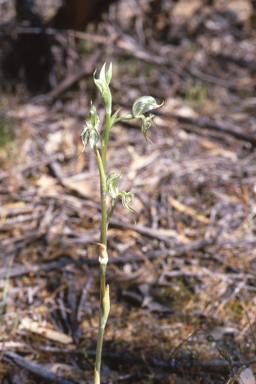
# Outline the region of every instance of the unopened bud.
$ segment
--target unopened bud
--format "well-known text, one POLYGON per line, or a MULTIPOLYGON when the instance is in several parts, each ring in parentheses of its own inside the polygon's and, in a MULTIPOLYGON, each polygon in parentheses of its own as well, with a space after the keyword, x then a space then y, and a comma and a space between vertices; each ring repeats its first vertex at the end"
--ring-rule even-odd
POLYGON ((112 96, 108 85, 110 81, 112 74, 112 67, 111 63, 108 69, 107 74, 106 76, 105 72, 105 69, 106 63, 105 63, 102 68, 100 72, 99 79, 96 79, 95 76, 96 70, 93 75, 94 82, 98 89, 99 90, 106 113, 111 114, 112 100, 112 96))
POLYGON ((112 77, 112 62, 111 62, 108 69, 106 73, 106 76, 105 76, 107 84, 109 85, 110 82, 112 77))

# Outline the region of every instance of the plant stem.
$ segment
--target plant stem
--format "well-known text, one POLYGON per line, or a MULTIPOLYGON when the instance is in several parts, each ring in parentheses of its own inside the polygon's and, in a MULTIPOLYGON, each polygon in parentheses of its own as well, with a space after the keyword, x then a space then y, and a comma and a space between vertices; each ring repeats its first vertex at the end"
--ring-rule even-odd
POLYGON ((107 146, 108 144, 109 134, 111 126, 111 115, 110 113, 106 113, 106 126, 103 134, 102 143, 102 158, 103 168, 105 171, 106 161, 107 146))
POLYGON ((94 384, 100 384, 100 373, 101 363, 102 349, 104 332, 107 319, 107 316, 104 316, 105 309, 104 308, 103 297, 104 299, 106 289, 105 285, 106 265, 106 264, 101 263, 100 268, 100 310, 99 317, 98 336, 96 352, 95 369, 94 384))
POLYGON ((101 235, 100 242, 106 245, 107 246, 107 218, 106 197, 106 193, 107 195, 106 188, 106 178, 103 163, 100 154, 98 150, 96 150, 96 155, 99 169, 100 179, 100 184, 101 202, 102 216, 102 220, 101 235))
POLYGON ((116 123, 123 120, 129 120, 134 118, 133 114, 129 114, 124 116, 123 116, 116 119, 114 123, 116 123))
MULTIPOLYGON (((103 262, 100 256, 100 305, 99 318, 98 335, 96 353, 95 369, 94 380, 94 384, 100 384, 100 372, 102 351, 103 339, 105 327, 107 320, 109 312, 110 307, 109 292, 109 286, 106 287, 105 282, 106 269, 107 261, 103 262)), ((106 203, 106 179, 105 172, 102 160, 99 152, 95 146, 94 152, 96 155, 99 169, 100 179, 101 206, 102 212, 102 222, 100 242, 105 245, 105 251, 106 253, 107 241, 107 231, 108 221, 106 203)), ((103 244, 100 251, 102 252, 102 250, 103 244)))

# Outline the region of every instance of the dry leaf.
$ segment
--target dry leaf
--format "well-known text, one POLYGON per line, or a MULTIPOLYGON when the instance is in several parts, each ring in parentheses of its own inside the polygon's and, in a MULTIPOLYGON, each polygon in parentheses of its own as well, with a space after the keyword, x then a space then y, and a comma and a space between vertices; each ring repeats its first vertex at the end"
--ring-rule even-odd
POLYGON ((46 196, 53 195, 57 193, 57 183, 58 183, 57 179, 54 178, 46 174, 42 174, 42 176, 36 181, 36 185, 39 187, 38 190, 38 195, 42 196, 46 196))
POLYGON ((219 155, 230 159, 234 162, 238 161, 237 160, 237 156, 236 153, 232 151, 226 150, 220 147, 214 143, 210 141, 206 140, 200 140, 199 143, 202 147, 208 149, 210 155, 217 156, 219 155))
POLYGON ((88 198, 88 196, 93 196, 93 191, 94 193, 92 186, 92 181, 89 179, 79 180, 75 180, 71 177, 72 178, 66 178, 62 180, 63 185, 67 188, 67 189, 76 191, 77 192, 82 196, 86 198, 88 198))
POLYGON ((181 100, 173 98, 169 98, 167 99, 166 99, 164 104, 162 108, 161 106, 162 113, 166 113, 168 114, 173 113, 173 114, 189 118, 193 118, 195 119, 199 117, 199 115, 190 107, 184 104, 181 100))
POLYGON ((22 105, 15 108, 12 107, 8 112, 8 116, 21 119, 26 118, 26 119, 34 117, 38 118, 38 116, 42 114, 45 119, 45 114, 47 111, 47 107, 30 104, 22 104, 22 105))
POLYGON ((41 324, 41 325, 37 322, 35 322, 32 320, 28 318, 23 318, 19 326, 20 329, 24 329, 29 331, 40 335, 48 339, 65 344, 69 344, 73 342, 73 338, 69 336, 60 332, 48 328, 41 324))
POLYGON ((192 0, 188 1, 184 0, 180 0, 180 1, 174 4, 172 11, 172 16, 176 18, 179 17, 183 19, 188 19, 192 18, 197 11, 201 8, 202 8, 203 3, 199 0, 192 0))
POLYGON ((208 218, 202 214, 198 214, 193 208, 189 207, 184 204, 180 203, 179 201, 175 199, 170 196, 168 196, 168 200, 169 202, 173 207, 174 208, 180 212, 193 217, 197 220, 203 223, 208 224, 209 222, 209 218, 208 218))
POLYGON ((5 217, 10 214, 16 215, 17 214, 21 213, 26 212, 27 213, 32 211, 34 207, 27 205, 27 208, 25 202, 20 201, 18 202, 8 203, 1 207, 0 213, 0 217, 5 217), (25 206, 26 207, 25 211, 24 210, 25 206))

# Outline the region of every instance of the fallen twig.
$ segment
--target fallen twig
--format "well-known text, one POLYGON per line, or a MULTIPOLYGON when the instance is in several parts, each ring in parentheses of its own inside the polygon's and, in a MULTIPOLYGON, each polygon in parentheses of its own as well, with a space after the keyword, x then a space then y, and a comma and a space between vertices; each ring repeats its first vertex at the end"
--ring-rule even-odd
POLYGON ((0 175, 0 180, 9 177, 13 175, 15 176, 20 173, 24 172, 28 170, 36 167, 43 166, 47 165, 57 160, 60 156, 60 154, 59 153, 55 153, 53 154, 45 157, 41 159, 35 160, 23 165, 17 166, 19 167, 11 168, 10 170, 1 172, 0 175))
POLYGON ((72 86, 73 85, 84 76, 91 75, 98 60, 102 54, 102 50, 101 49, 97 49, 87 62, 86 61, 83 67, 78 71, 74 73, 68 75, 65 79, 60 82, 56 88, 52 90, 48 93, 34 98, 32 101, 37 102, 49 101, 56 98, 62 93, 72 86))
POLYGON ((253 145, 251 146, 256 146, 256 138, 253 137, 249 135, 233 130, 229 128, 223 124, 217 124, 213 121, 207 118, 203 117, 196 119, 194 119, 175 114, 171 116, 175 117, 179 122, 181 122, 191 124, 198 127, 210 129, 215 131, 230 135, 238 139, 244 141, 249 142, 253 145))
POLYGON ((3 358, 5 361, 13 363, 17 365, 23 369, 26 369, 31 373, 40 378, 52 381, 52 382, 62 384, 74 384, 75 382, 67 379, 57 374, 52 372, 44 366, 40 364, 34 363, 28 360, 13 352, 9 351, 5 351, 3 354, 3 358))

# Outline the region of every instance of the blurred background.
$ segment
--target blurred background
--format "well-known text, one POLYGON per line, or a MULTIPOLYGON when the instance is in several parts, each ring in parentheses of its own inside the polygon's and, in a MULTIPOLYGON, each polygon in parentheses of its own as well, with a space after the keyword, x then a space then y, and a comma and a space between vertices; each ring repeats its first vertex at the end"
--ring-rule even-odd
POLYGON ((132 204, 137 224, 119 202, 111 220, 108 233, 109 262, 107 276, 111 294, 111 311, 106 331, 103 352, 102 383, 224 383, 247 366, 241 382, 255 384, 256 320, 256 171, 255 160, 256 130, 256 2, 252 0, 168 0, 70 1, 0 0, 0 312, 0 378, 4 384, 33 382, 48 383, 57 379, 62 383, 92 383, 99 305, 99 275, 98 250, 93 243, 99 241, 101 222, 98 169, 95 157, 89 146, 79 157, 83 147, 79 137, 92 99, 101 120, 101 133, 104 127, 104 111, 92 77, 95 70, 97 77, 103 64, 113 62, 113 75, 110 85, 113 98, 113 112, 122 107, 120 115, 130 113, 134 100, 149 94, 164 106, 155 111, 154 124, 147 133, 154 146, 143 137, 139 119, 117 124, 111 128, 106 173, 125 171, 119 188, 126 191, 133 189, 135 197, 132 204))

